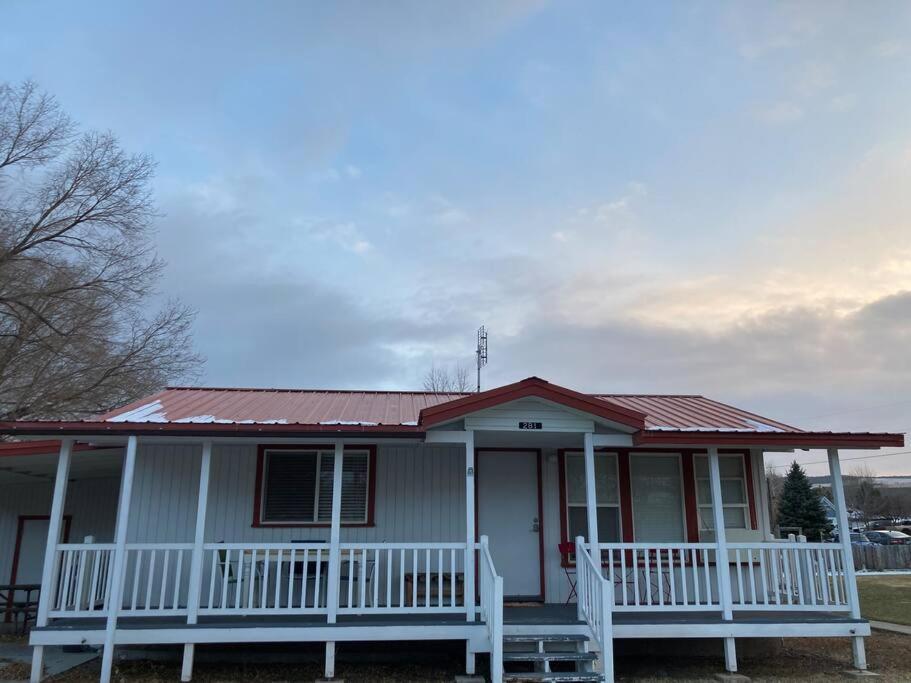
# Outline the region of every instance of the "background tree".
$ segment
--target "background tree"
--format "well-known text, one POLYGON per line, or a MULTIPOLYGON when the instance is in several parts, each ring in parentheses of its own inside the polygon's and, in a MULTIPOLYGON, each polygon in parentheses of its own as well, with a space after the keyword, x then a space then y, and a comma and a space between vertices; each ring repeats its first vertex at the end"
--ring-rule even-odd
POLYGON ((777 527, 778 508, 784 484, 784 476, 773 466, 767 466, 766 471, 766 475, 768 488, 771 526, 773 529, 777 527))
POLYGON ((784 482, 778 508, 778 524, 780 528, 793 527, 800 528, 802 532, 807 538, 815 541, 823 538, 831 529, 818 494, 812 487, 803 469, 794 461, 790 467, 784 482))
POLYGON ((865 464, 861 464, 852 469, 850 477, 845 477, 845 496, 848 507, 861 513, 864 523, 887 514, 887 502, 876 479, 873 471, 865 464))
POLYGON ((456 393, 466 393, 473 390, 468 368, 460 363, 456 363, 452 370, 444 366, 440 367, 433 364, 424 377, 423 384, 425 391, 456 393))
POLYGON ((170 381, 191 375, 201 362, 190 347, 191 311, 174 301, 153 310, 154 287, 163 265, 152 249, 150 224, 155 215, 149 189, 154 164, 148 156, 126 154, 111 133, 79 132, 54 99, 29 82, 16 86, 0 84, 0 419, 65 418, 94 414, 153 391, 170 381))

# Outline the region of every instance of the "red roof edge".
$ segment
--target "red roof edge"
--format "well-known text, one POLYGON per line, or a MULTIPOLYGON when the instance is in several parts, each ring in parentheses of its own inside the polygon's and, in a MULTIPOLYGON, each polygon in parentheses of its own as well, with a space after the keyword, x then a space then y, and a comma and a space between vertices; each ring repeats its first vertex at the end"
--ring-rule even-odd
POLYGON ((807 432, 746 432, 724 431, 655 430, 638 432, 633 438, 635 446, 696 445, 732 445, 785 446, 797 448, 824 448, 828 447, 865 448, 904 447, 905 443, 905 434, 893 433, 807 432))
POLYGON ((537 377, 529 377, 518 382, 478 393, 421 410, 418 422, 421 426, 428 427, 458 418, 472 412, 526 397, 535 397, 544 399, 637 429, 644 429, 646 415, 641 412, 606 402, 588 395, 553 384, 537 377))
MULTIPOLYGON (((27 455, 36 455, 50 453, 57 453, 60 449, 60 440, 51 440, 29 441, 0 443, 0 457, 7 457, 27 455)), ((94 450, 97 448, 105 448, 105 446, 95 446, 90 444, 80 443, 76 443, 73 447, 73 451, 81 451, 94 450)))
POLYGON ((335 433, 355 434, 359 436, 423 436, 424 430, 412 425, 329 425, 246 423, 181 423, 80 421, 74 422, 42 421, 25 422, 0 422, 0 433, 13 434, 68 436, 96 436, 112 434, 134 434, 140 436, 151 436, 169 434, 188 436, 220 435, 225 436, 290 436, 325 435, 335 433))

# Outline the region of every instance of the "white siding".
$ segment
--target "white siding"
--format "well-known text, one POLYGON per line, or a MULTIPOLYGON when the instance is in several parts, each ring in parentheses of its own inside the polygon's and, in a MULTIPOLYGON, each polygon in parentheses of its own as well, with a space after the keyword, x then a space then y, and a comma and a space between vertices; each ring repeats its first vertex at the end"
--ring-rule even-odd
POLYGON ((478 411, 465 418, 465 427, 478 430, 519 431, 518 422, 542 422, 542 431, 580 433, 594 430, 594 423, 592 419, 559 406, 538 399, 526 398, 516 400, 505 404, 478 411))
MULTIPOLYGON (((465 533, 465 498, 464 453, 463 447, 429 446, 381 446, 377 450, 375 526, 342 528, 342 541, 462 541, 465 533)), ((200 456, 200 446, 141 446, 138 455, 128 542, 191 542, 193 537, 200 456)), ((295 540, 329 539, 329 528, 256 528, 252 527, 257 453, 256 445, 216 446, 213 451, 206 536, 207 542, 283 542, 295 540)))
MULTIPOLYGON (((78 542, 88 535, 94 535, 97 542, 112 542, 113 536, 115 507, 120 483, 118 478, 101 478, 72 481, 68 486, 65 514, 73 516, 69 539, 73 542, 78 542)), ((0 485, 0 583, 5 583, 10 579, 19 515, 49 515, 53 490, 53 481, 43 482, 6 484, 0 485)))

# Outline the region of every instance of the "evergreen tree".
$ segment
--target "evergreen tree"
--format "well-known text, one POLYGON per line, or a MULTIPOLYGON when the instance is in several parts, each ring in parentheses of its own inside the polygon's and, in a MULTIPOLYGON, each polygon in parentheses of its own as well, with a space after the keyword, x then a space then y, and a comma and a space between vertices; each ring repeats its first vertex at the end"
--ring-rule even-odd
POLYGON ((831 529, 818 494, 812 487, 803 469, 794 460, 787 474, 778 506, 778 523, 780 527, 799 527, 807 538, 812 541, 820 540, 831 529))

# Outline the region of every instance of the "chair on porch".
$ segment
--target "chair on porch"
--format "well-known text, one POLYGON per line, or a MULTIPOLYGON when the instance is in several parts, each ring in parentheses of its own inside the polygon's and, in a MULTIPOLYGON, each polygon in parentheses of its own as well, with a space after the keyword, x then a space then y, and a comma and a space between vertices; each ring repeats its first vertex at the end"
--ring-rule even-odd
POLYGON ((562 542, 558 544, 558 550, 561 556, 561 564, 564 570, 570 589, 568 596, 564 604, 569 604, 573 599, 577 597, 577 578, 575 565, 571 564, 575 550, 575 544, 572 542, 562 542))
MULTIPOLYGON (((223 579, 229 586, 233 586, 234 595, 236 599, 236 591, 243 589, 245 580, 249 588, 249 582, 253 580, 253 598, 255 602, 260 596, 259 584, 262 578, 263 563, 260 559, 254 563, 252 557, 244 555, 241 559, 241 571, 239 576, 237 570, 237 560, 228 562, 228 554, 226 549, 218 549, 218 565, 223 579)), ((241 603, 244 597, 241 596, 241 603)))

